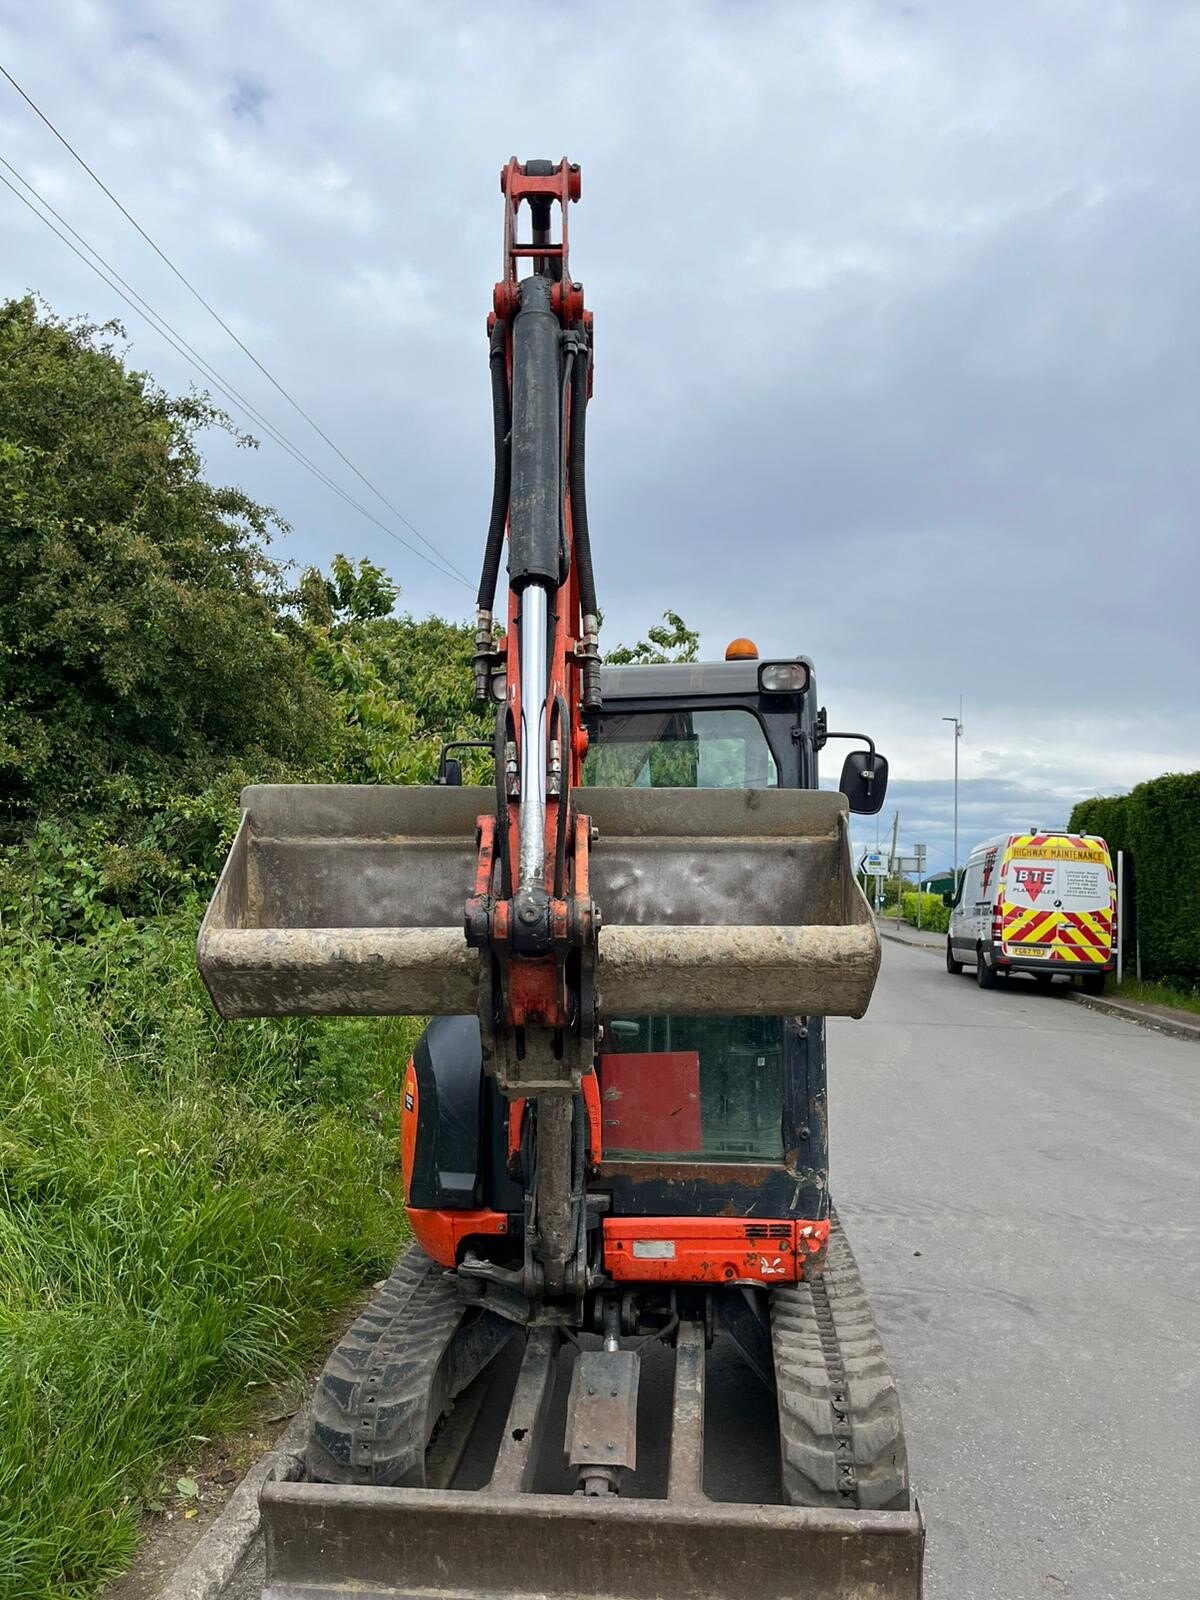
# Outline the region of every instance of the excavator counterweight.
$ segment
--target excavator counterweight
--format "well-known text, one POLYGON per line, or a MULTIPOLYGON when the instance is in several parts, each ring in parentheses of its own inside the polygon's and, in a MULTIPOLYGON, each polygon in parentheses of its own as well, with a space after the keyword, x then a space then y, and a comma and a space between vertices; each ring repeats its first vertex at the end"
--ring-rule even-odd
POLYGON ((750 640, 737 639, 724 662, 604 667, 584 477, 585 418, 593 381, 594 322, 569 266, 568 215, 582 188, 577 165, 512 159, 503 169, 504 265, 488 325, 495 450, 493 496, 475 619, 475 698, 495 713, 493 785, 467 788, 447 745, 436 786, 258 785, 243 792, 241 825, 198 939, 198 966, 222 1016, 418 1015, 430 1018, 404 1074, 400 1145, 412 1246, 329 1357, 312 1400, 304 1482, 268 1482, 261 1500, 267 1547, 267 1600, 351 1597, 763 1600, 919 1600, 924 1528, 909 1482, 897 1394, 848 1241, 830 1201, 824 1018, 865 1013, 879 966, 879 938, 851 867, 849 814, 882 806, 888 765, 867 736, 830 732, 807 657, 760 661, 750 640), (818 754, 833 739, 854 739, 837 793, 819 789, 818 754), (767 1433, 729 1469, 716 1460, 754 1412, 767 1433), (508 599, 502 635, 495 624, 496 590, 506 550, 508 599))

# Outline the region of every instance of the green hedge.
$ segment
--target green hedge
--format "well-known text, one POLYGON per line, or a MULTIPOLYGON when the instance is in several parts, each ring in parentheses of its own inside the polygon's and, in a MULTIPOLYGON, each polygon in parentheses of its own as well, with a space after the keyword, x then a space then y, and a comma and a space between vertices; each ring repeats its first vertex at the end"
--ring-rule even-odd
POLYGON ((1070 829, 1103 835, 1115 859, 1118 849, 1132 858, 1136 880, 1137 928, 1144 976, 1187 987, 1200 982, 1200 771, 1186 774, 1168 774, 1135 787, 1127 796, 1096 798, 1079 803, 1071 813, 1070 829))
POLYGON ((919 896, 916 892, 905 892, 902 897, 901 908, 903 920, 916 926, 918 918, 918 897, 921 903, 921 928, 933 932, 944 932, 948 930, 949 911, 942 901, 941 896, 927 893, 919 896))

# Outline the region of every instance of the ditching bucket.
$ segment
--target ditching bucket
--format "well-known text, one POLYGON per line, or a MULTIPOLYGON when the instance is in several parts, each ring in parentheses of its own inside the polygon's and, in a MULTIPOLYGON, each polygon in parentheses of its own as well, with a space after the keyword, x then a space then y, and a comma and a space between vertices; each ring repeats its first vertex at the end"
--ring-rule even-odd
MULTIPOLYGON (((576 801, 599 832, 590 855, 590 890, 602 913, 597 979, 605 1012, 690 1015, 862 1015, 871 997, 880 950, 870 911, 852 873, 846 800, 839 794, 804 790, 596 789, 577 790, 576 801)), ((488 809, 491 793, 481 788, 286 785, 250 787, 243 792, 241 825, 199 935, 198 964, 216 1007, 226 1017, 314 1014, 468 1015, 477 1008, 479 955, 466 944, 462 917, 475 874, 477 816, 488 809)))

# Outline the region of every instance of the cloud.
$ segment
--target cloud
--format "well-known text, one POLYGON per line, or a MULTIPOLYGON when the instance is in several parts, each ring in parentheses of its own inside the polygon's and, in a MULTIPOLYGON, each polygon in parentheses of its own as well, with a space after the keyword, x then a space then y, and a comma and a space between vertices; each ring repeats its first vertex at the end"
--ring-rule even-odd
MULTIPOLYGON (((878 840, 884 849, 890 848, 894 816, 899 815, 898 840, 902 853, 911 854, 919 843, 926 846, 927 869, 931 874, 949 868, 954 861, 953 784, 948 780, 898 780, 890 783, 886 804, 877 829, 873 818, 854 817, 852 831, 856 861, 864 849, 874 849, 878 840)), ((962 864, 975 844, 996 834, 1066 826, 1076 797, 1068 797, 1049 789, 1002 779, 965 779, 960 781, 958 801, 958 864, 962 864)))
MULTIPOLYGON (((499 166, 510 155, 569 155, 583 164, 583 202, 572 211, 572 261, 596 314, 597 371, 589 428, 591 520, 609 639, 634 638, 669 605, 699 627, 708 654, 747 632, 769 653, 808 653, 835 722, 872 731, 892 758, 897 798, 950 770, 944 715, 965 699, 964 778, 1023 823, 1077 797, 1199 763, 1200 324, 1193 309, 1200 256, 1200 7, 1051 0, 945 6, 837 0, 825 4, 547 6, 539 0, 446 9, 381 0, 331 15, 313 0, 169 10, 137 0, 78 8, 64 3, 9 15, 3 58, 149 231, 372 481, 471 577, 479 564, 491 482, 485 319, 500 258, 499 166), (554 66, 528 91, 526 43, 554 66)), ((356 493, 369 500, 11 93, 0 93, 5 152, 219 368, 356 493)), ((347 508, 269 443, 250 457, 213 438, 209 467, 280 507, 295 528, 286 549, 301 562, 360 552, 386 562, 414 607, 466 615, 472 599, 347 508)), ((106 316, 122 309, 15 201, 7 213, 3 292, 40 287, 59 310, 106 316)), ((190 370, 130 317, 135 361, 183 388, 190 370)))
POLYGON ((263 108, 270 97, 270 91, 262 83, 246 77, 237 77, 228 103, 235 118, 249 120, 259 124, 263 123, 263 108))

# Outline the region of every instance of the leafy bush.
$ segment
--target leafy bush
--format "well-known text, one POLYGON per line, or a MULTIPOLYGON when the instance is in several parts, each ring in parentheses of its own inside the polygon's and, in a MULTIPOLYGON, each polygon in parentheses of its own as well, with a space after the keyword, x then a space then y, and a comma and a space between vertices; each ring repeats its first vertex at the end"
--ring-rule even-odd
POLYGON ((881 904, 883 908, 891 907, 894 913, 897 902, 898 896, 910 893, 915 889, 911 879, 903 876, 892 875, 884 878, 881 884, 881 904))
POLYGON ((1132 858, 1136 878, 1137 936, 1140 942, 1143 973, 1148 979, 1161 979, 1186 992, 1200 983, 1200 771, 1187 774, 1169 774, 1135 787, 1127 796, 1097 798, 1079 803, 1071 813, 1070 828, 1104 836, 1113 855, 1122 849, 1132 858))
MULTIPOLYGON (((400 783, 433 783, 442 744, 453 739, 492 739, 494 712, 475 705, 471 663, 474 650, 473 628, 432 617, 421 620, 402 616, 336 622, 329 625, 309 624, 309 667, 334 704, 339 727, 325 766, 328 781, 400 783)), ((484 763, 467 763, 469 781, 482 777, 484 763)))
POLYGON ((198 790, 229 760, 304 760, 321 754, 333 725, 334 711, 307 669, 304 643, 280 569, 266 558, 263 545, 280 519, 237 489, 211 486, 204 480, 196 433, 228 420, 201 397, 170 398, 145 375, 127 370, 114 344, 120 327, 62 323, 27 298, 0 305, 0 674, 0 817, 18 821, 57 811, 120 809, 122 783, 198 790))
POLYGON ((949 922, 949 909, 943 903, 940 895, 924 893, 919 895, 915 891, 903 893, 901 904, 902 917, 905 921, 916 925, 918 918, 918 899, 920 903, 920 920, 922 928, 932 932, 944 932, 948 930, 949 922))

